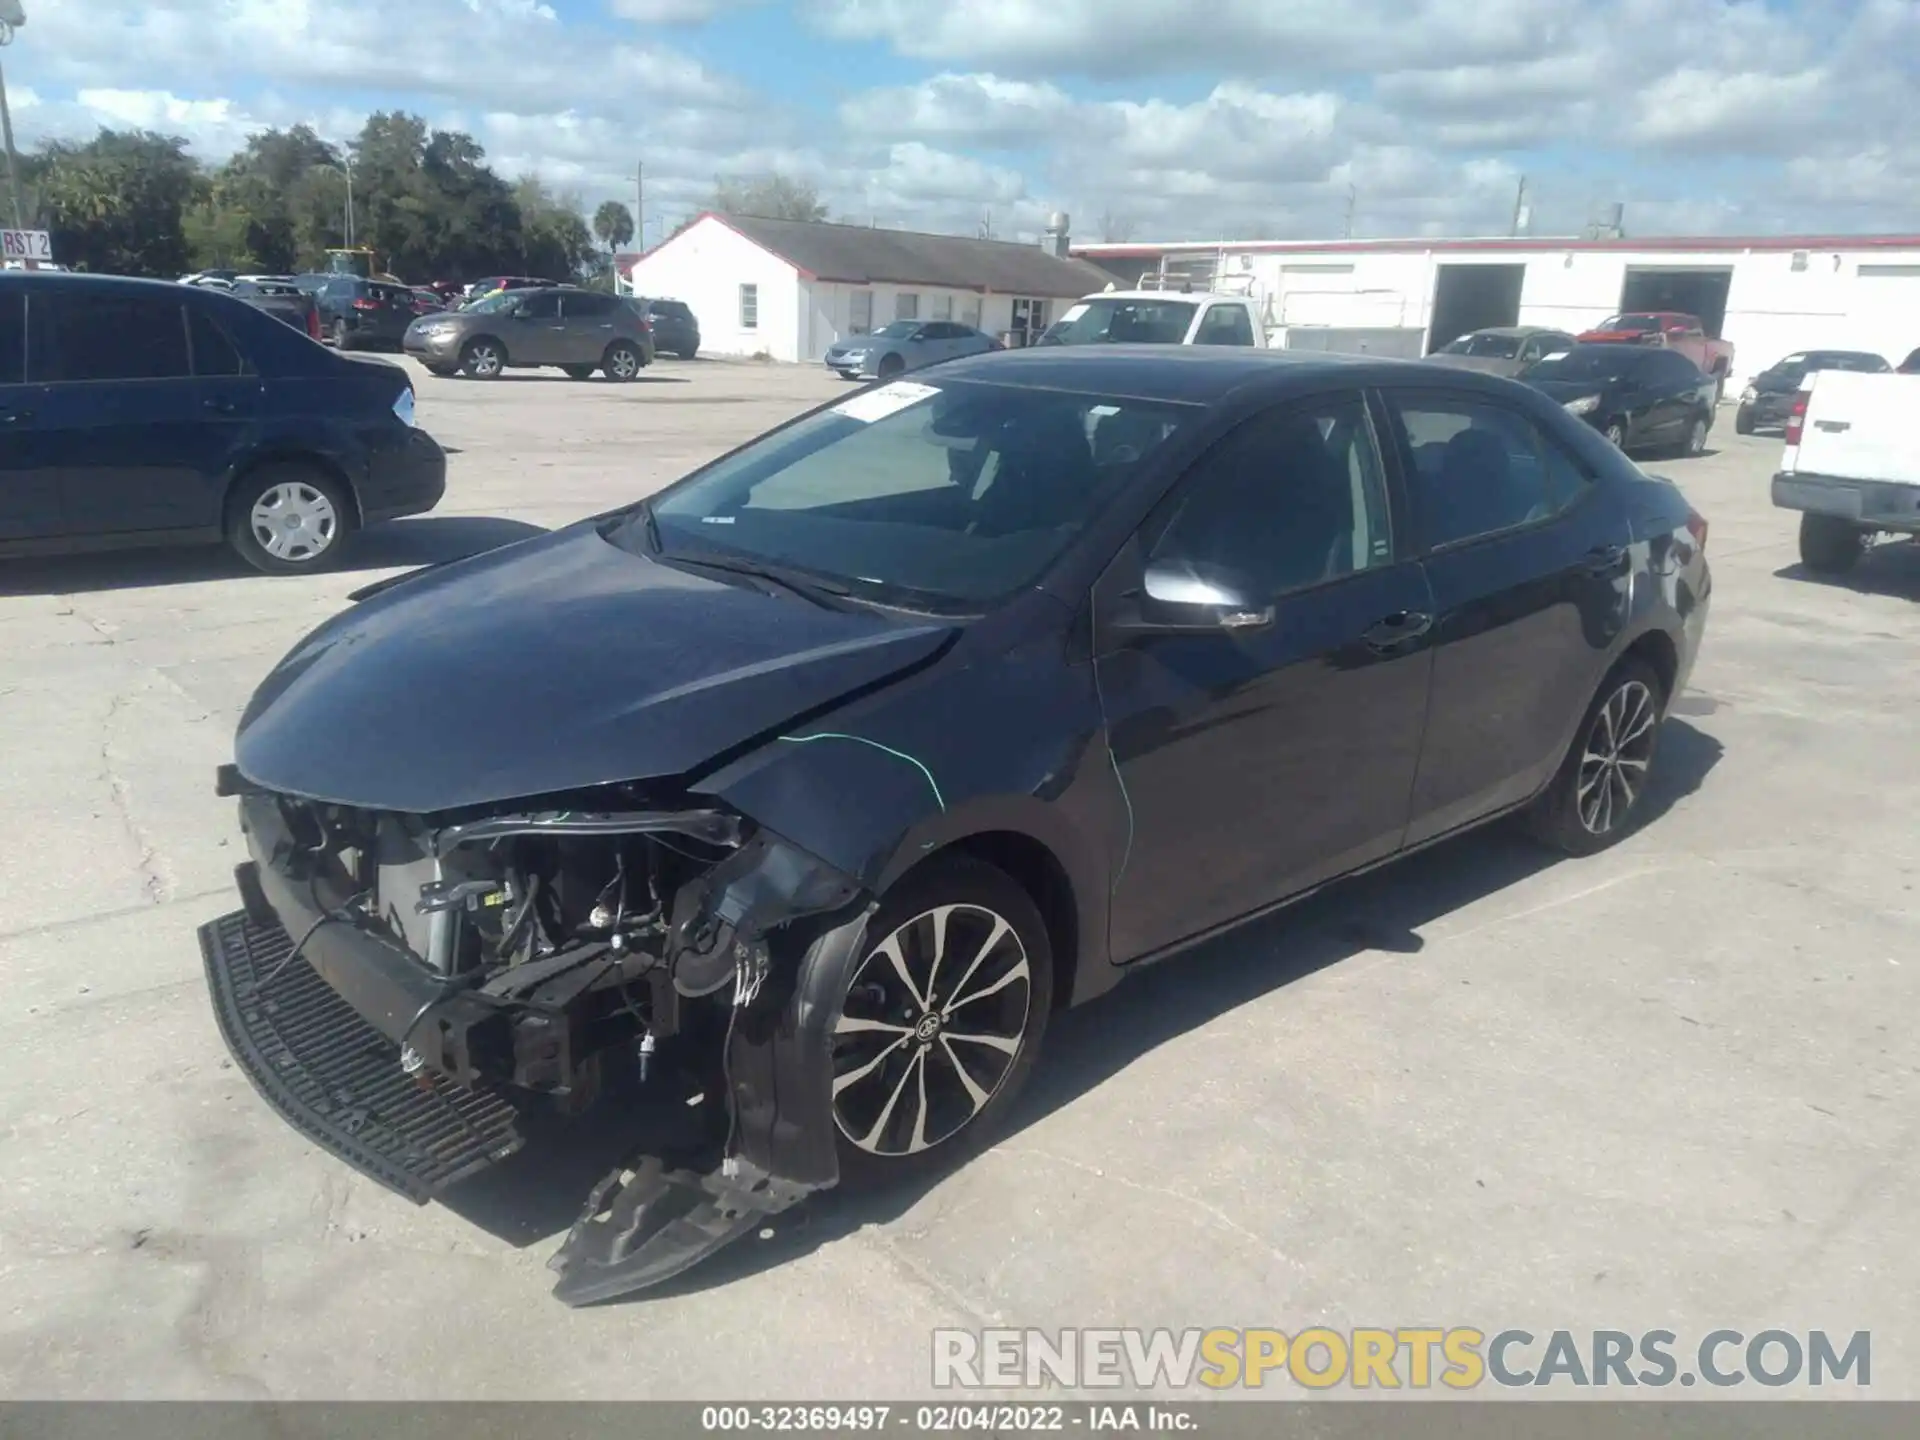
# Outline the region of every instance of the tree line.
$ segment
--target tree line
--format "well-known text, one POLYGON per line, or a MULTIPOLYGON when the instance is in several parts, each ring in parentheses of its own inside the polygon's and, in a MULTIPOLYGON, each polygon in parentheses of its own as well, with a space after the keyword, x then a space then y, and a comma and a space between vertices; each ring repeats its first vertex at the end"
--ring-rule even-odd
MULTIPOLYGON (((432 129, 416 114, 376 111, 345 146, 329 143, 304 124, 254 133, 239 152, 217 166, 204 166, 188 153, 185 139, 144 130, 103 129, 86 143, 51 141, 20 158, 27 213, 51 233, 56 261, 76 270, 167 278, 210 267, 283 274, 325 268, 326 250, 345 246, 351 172, 353 246, 373 249, 383 269, 415 282, 508 273, 610 284, 611 253, 634 240, 634 214, 618 200, 602 203, 588 222, 579 195, 551 188, 536 175, 508 181, 488 166, 483 148, 466 132, 432 129)), ((774 175, 745 180, 718 179, 707 209, 822 220, 826 212, 811 187, 774 175)))

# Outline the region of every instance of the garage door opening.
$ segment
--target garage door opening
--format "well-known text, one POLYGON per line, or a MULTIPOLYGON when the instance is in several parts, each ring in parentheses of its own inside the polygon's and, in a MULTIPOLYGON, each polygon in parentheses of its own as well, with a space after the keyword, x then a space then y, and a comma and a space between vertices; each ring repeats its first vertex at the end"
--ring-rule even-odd
POLYGON ((1698 316, 1707 335, 1722 338, 1732 274, 1732 268, 1665 269, 1630 267, 1626 273, 1620 304, 1620 312, 1675 311, 1698 316))
POLYGON ((1525 265, 1443 264, 1437 270, 1427 347, 1430 354, 1459 337, 1480 329, 1512 326, 1518 324, 1525 265))

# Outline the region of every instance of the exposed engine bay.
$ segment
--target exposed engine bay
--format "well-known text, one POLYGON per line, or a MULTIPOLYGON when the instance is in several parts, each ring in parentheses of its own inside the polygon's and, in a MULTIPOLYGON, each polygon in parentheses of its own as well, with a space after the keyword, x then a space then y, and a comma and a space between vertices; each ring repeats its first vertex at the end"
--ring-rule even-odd
POLYGON ((663 1280, 836 1176, 823 1018, 866 911, 858 885, 749 821, 715 807, 664 807, 620 785, 513 813, 426 817, 369 811, 265 792, 224 766, 218 790, 238 796, 252 859, 237 875, 249 925, 285 934, 293 943, 265 975, 240 974, 213 925, 201 932, 212 986, 233 992, 221 1023, 255 1083, 295 1124, 372 1175, 422 1201, 442 1182, 411 1184, 402 1158, 377 1169, 327 1132, 336 1105, 289 1096, 281 1069, 315 1067, 309 1088, 378 1123, 382 1104, 324 1073, 337 1052, 393 1047, 382 1085, 404 1075, 412 1093, 444 1094, 456 1113, 466 1092, 577 1114, 669 1069, 723 1102, 724 1135, 710 1173, 672 1170, 661 1158, 640 1153, 596 1188, 558 1257, 561 1297, 578 1304, 663 1280), (308 965, 345 1004, 341 1023, 372 1027, 357 1043, 287 1029, 273 994, 282 970, 308 965))

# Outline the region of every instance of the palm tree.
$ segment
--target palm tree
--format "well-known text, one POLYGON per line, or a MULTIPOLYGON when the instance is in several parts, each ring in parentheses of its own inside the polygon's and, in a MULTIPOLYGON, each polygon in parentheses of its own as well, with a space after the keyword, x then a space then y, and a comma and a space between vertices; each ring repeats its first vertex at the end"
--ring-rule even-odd
POLYGON ((598 207, 592 221, 592 229, 601 242, 611 251, 616 250, 632 241, 635 231, 633 214, 623 203, 609 199, 598 207))

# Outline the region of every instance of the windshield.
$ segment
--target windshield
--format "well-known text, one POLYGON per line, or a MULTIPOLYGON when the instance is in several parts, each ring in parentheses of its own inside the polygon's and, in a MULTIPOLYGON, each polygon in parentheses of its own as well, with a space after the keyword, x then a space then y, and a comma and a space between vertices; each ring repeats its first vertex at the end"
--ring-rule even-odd
POLYGON ((497 313, 510 304, 516 303, 521 298, 512 290, 496 290, 470 302, 463 308, 467 311, 481 313, 497 313))
POLYGON ((872 332, 869 338, 882 339, 907 339, 919 330, 919 322, 896 320, 872 332))
POLYGON ((1509 335, 1474 334, 1459 338, 1445 346, 1442 353, 1485 358, 1511 359, 1518 354, 1520 342, 1517 337, 1509 335))
POLYGON ((1626 372, 1639 358, 1633 347, 1587 346, 1548 355, 1525 371, 1525 378, 1530 381, 1610 380, 1626 372))
POLYGON ((1129 343, 1179 344, 1184 341, 1198 307, 1195 303, 1167 300, 1104 298, 1077 303, 1043 334, 1040 344, 1129 343))
MULTIPOLYGON (((839 582, 856 597, 929 610, 976 610, 1032 584, 1132 475, 1138 462, 1201 410, 1193 406, 949 380, 937 386, 902 381, 860 394, 753 443, 662 494, 651 506, 663 557, 755 560, 839 582)), ((643 550, 644 527, 628 525, 610 533, 616 543, 643 550)))
POLYGON ((1659 316, 1647 314, 1627 314, 1610 317, 1595 328, 1604 331, 1635 333, 1648 333, 1662 330, 1662 323, 1659 316))

